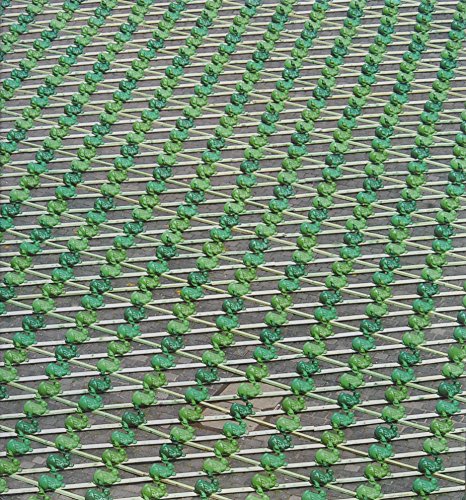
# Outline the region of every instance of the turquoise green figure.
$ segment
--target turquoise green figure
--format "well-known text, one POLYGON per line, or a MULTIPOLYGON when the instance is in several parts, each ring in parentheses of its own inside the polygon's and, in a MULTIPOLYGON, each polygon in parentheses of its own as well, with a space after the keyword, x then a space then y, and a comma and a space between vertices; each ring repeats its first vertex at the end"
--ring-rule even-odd
POLYGON ((217 371, 218 370, 214 368, 212 369, 199 369, 196 373, 195 379, 199 386, 208 385, 209 385, 213 383, 219 379, 217 371))
POLYGON ((404 368, 408 368, 420 362, 421 360, 419 351, 409 352, 411 351, 401 351, 398 357, 399 362, 402 367, 404 368))
POLYGON ((292 447, 292 440, 291 436, 287 435, 280 435, 276 434, 278 435, 273 435, 269 438, 268 443, 269 448, 273 450, 276 454, 284 451, 292 447))
POLYGON ((60 474, 44 474, 39 477, 38 483, 39 491, 43 493, 44 492, 51 492, 55 491, 60 488, 62 488, 65 484, 63 478, 60 474))
POLYGON ((327 497, 324 491, 319 492, 315 492, 308 490, 307 490, 301 495, 301 500, 325 500, 328 498, 327 497))
POLYGON ((36 343, 36 335, 32 332, 19 332, 14 335, 13 340, 15 347, 20 348, 25 348, 36 343))
POLYGON ((402 369, 396 368, 392 371, 391 378, 393 383, 399 386, 404 385, 415 380, 415 373, 412 368, 408 368, 404 370, 402 369))
POLYGON ((319 468, 315 468, 317 469, 312 470, 310 474, 310 482, 318 489, 328 484, 335 480, 333 472, 330 468, 326 468, 323 470, 319 468))
POLYGON ((449 417, 453 415, 459 411, 460 409, 460 404, 457 400, 452 401, 442 400, 436 404, 436 410, 440 416, 445 417, 449 417))
POLYGON ((384 444, 388 443, 394 439, 399 435, 397 426, 393 425, 389 427, 385 427, 381 425, 376 427, 374 434, 377 440, 384 444))
POLYGON ((309 378, 314 374, 319 372, 320 371, 320 367, 319 363, 315 360, 312 360, 308 361, 302 361, 298 362, 296 369, 297 373, 298 373, 304 378, 309 378))
POLYGON ((462 385, 458 381, 452 382, 443 381, 439 384, 437 392, 440 396, 446 399, 453 400, 454 397, 462 392, 462 385))
POLYGON ((152 465, 149 472, 151 477, 156 481, 160 481, 162 479, 167 479, 175 474, 175 470, 173 464, 169 463, 165 464, 156 464, 152 465))
POLYGON ((369 457, 378 462, 383 462, 389 458, 393 455, 393 449, 390 444, 386 444, 382 446, 377 444, 374 444, 369 447, 368 451, 369 457))
POLYGON ((135 436, 134 432, 132 431, 123 432, 119 431, 114 431, 111 436, 111 440, 113 445, 117 448, 121 448, 130 446, 132 444, 136 443, 135 436))
POLYGON ((205 499, 220 491, 220 483, 216 480, 208 481, 201 479, 195 483, 194 491, 199 495, 201 499, 205 499))
POLYGON ((32 448, 29 440, 25 438, 19 439, 11 439, 7 442, 6 451, 8 457, 12 457, 24 455, 32 451, 32 448))
POLYGON ((166 443, 161 446, 160 451, 160 455, 164 463, 168 463, 177 459, 178 459, 184 455, 182 445, 175 444, 177 445, 166 443))
POLYGON ((358 392, 350 393, 344 392, 340 392, 337 399, 340 407, 345 410, 351 410, 352 408, 360 403, 360 393, 358 392))
POLYGON ((174 366, 174 363, 173 356, 169 355, 165 355, 159 354, 158 355, 154 355, 151 361, 151 364, 154 369, 155 370, 159 371, 163 371, 168 369, 174 366))
POLYGON ((241 422, 245 418, 249 416, 254 414, 253 405, 248 401, 245 405, 238 403, 232 403, 230 410, 230 414, 236 421, 241 422))
POLYGON ((290 388, 294 395, 299 396, 303 396, 315 389, 315 385, 313 379, 309 378, 296 378, 291 381, 290 388))
POLYGON ((19 437, 23 437, 29 435, 35 434, 40 431, 39 423, 35 418, 30 420, 18 420, 15 425, 16 432, 19 437))
POLYGON ((101 377, 96 377, 91 379, 88 384, 88 389, 90 394, 94 395, 104 393, 110 389, 111 385, 110 377, 106 376, 101 377))
POLYGON ((418 463, 418 467, 419 471, 423 473, 427 478, 431 478, 433 474, 442 471, 444 468, 443 462, 441 458, 437 456, 433 460, 427 457, 422 457, 418 463))
POLYGON ((49 378, 54 379, 61 379, 70 374, 70 368, 67 362, 58 362, 56 363, 49 363, 46 368, 46 374, 49 378))
POLYGON ((49 468, 51 472, 57 472, 65 469, 71 466, 72 464, 69 453, 56 453, 48 455, 46 463, 49 468))
POLYGON ((421 478, 416 478, 413 483, 413 491, 418 495, 423 498, 427 498, 436 491, 439 487, 438 482, 436 478, 425 479, 421 478))
POLYGON ((195 388, 190 387, 185 393, 185 400, 191 405, 195 406, 199 404, 204 401, 208 400, 210 396, 207 387, 195 388))
POLYGON ((94 395, 83 395, 79 400, 78 404, 81 411, 86 412, 91 412, 101 408, 103 405, 103 401, 101 396, 96 394, 94 395))
POLYGON ((364 353, 369 351, 375 348, 375 342, 373 338, 372 337, 366 338, 368 337, 361 337, 361 336, 353 339, 352 344, 353 349, 361 353, 364 353))
POLYGON ((226 422, 223 427, 223 432, 225 436, 229 439, 236 439, 241 437, 246 434, 247 430, 246 425, 244 422, 236 423, 230 422, 226 422))
POLYGON ((130 411, 130 410, 123 413, 122 418, 122 427, 127 430, 131 428, 136 428, 146 423, 146 419, 144 414, 141 410, 135 411, 130 411))
POLYGON ((258 346, 254 351, 253 355, 256 360, 260 363, 268 362, 271 361, 277 357, 277 355, 274 347, 273 346, 269 346, 265 347, 258 346))
POLYGON ((109 489, 105 488, 101 490, 95 489, 89 489, 86 491, 85 500, 111 500, 110 491, 109 489))

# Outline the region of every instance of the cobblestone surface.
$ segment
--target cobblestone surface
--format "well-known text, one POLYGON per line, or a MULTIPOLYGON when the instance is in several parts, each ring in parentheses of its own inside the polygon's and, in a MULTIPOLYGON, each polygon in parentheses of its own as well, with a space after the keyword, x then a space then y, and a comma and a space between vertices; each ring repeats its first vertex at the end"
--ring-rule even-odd
MULTIPOLYGON (((172 306, 179 301, 179 293, 209 231, 220 215, 233 187, 245 147, 255 128, 313 2, 298 1, 296 8, 234 135, 229 139, 213 184, 216 190, 200 208, 201 220, 187 234, 185 247, 173 261, 170 276, 155 293, 149 317, 141 323, 142 341, 122 361, 121 372, 131 379, 112 378, 113 388, 105 395, 105 415, 90 414, 91 427, 81 434, 82 450, 100 457, 118 423, 108 417, 131 407, 131 392, 151 368, 150 361, 166 331, 172 306)), ((339 325, 329 343, 328 357, 345 363, 368 299, 372 274, 388 240, 387 227, 399 196, 416 127, 438 65, 454 7, 454 1, 440 0, 432 40, 414 84, 412 98, 398 126, 387 164, 387 176, 377 209, 369 221, 371 235, 363 245, 363 255, 350 279, 339 310, 339 325)), ((396 39, 389 47, 374 93, 370 96, 346 159, 347 170, 339 183, 342 193, 316 250, 316 261, 295 300, 296 310, 283 330, 285 344, 300 349, 309 338, 310 319, 342 240, 342 231, 355 203, 374 130, 396 76, 401 54, 406 50, 415 20, 417 1, 402 1, 396 39)), ((311 93, 347 8, 347 0, 336 0, 308 57, 262 163, 264 168, 246 216, 226 247, 226 259, 210 278, 217 291, 205 295, 186 341, 186 351, 199 358, 208 347, 226 290, 276 183, 275 178, 297 119, 311 93)), ((208 111, 199 119, 186 145, 173 179, 145 233, 151 240, 140 239, 129 253, 131 265, 113 285, 119 299, 111 299, 100 313, 98 325, 115 330, 145 264, 153 258, 157 241, 183 198, 201 155, 255 46, 276 6, 276 0, 266 0, 210 97, 208 111)), ((121 115, 121 119, 102 147, 76 198, 70 201, 70 213, 45 251, 34 258, 34 266, 7 315, 1 317, 0 351, 6 350, 34 298, 57 265, 59 255, 92 204, 121 142, 159 82, 177 47, 181 46, 204 2, 189 3, 186 14, 121 115)), ((384 332, 373 355, 377 373, 387 376, 396 363, 424 259, 430 248, 434 217, 447 181, 452 142, 458 130, 466 86, 466 55, 462 51, 456 78, 433 145, 428 188, 419 204, 420 222, 413 229, 412 246, 394 285, 396 304, 391 305, 384 332)), ((334 130, 376 30, 383 5, 382 0, 369 1, 358 39, 345 63, 339 83, 312 135, 292 205, 266 255, 269 269, 280 272, 289 264, 299 227, 309 209, 334 130)), ((138 195, 142 193, 168 135, 210 58, 243 2, 233 0, 226 3, 194 63, 187 70, 167 109, 148 137, 124 186, 125 196, 108 215, 108 227, 91 242, 89 254, 76 269, 76 282, 85 285, 95 276, 113 235, 121 230, 138 195)), ((466 206, 459 211, 457 233, 453 239, 456 252, 450 256, 427 341, 432 350, 416 368, 417 380, 426 390, 414 390, 407 406, 410 423, 427 427, 435 415, 436 389, 452 338, 456 313, 463 307, 461 290, 466 274, 466 206)), ((113 71, 104 79, 51 165, 49 175, 17 219, 17 232, 7 233, 1 247, 0 274, 7 272, 24 234, 34 228, 62 173, 66 170, 115 87, 169 3, 165 0, 156 1, 128 49, 119 55, 113 71)), ((156 432, 169 433, 183 401, 179 395, 192 384, 199 361, 177 355, 178 369, 167 371, 169 392, 159 391, 157 403, 145 411, 152 433, 136 429, 137 445, 128 448, 128 464, 147 475, 143 477, 122 471, 122 481, 111 488, 114 499, 138 498, 152 463, 159 460, 159 448, 165 441, 156 432)), ((315 376, 316 393, 331 399, 327 404, 310 396, 302 420, 304 428, 287 454, 288 470, 299 476, 277 472, 280 487, 268 493, 272 500, 298 500, 310 484, 296 477, 310 477, 322 432, 330 427, 330 416, 337 408, 339 367, 323 362, 323 371, 315 376)), ((5 168, 0 184, 0 201, 5 201, 62 109, 101 50, 129 12, 132 2, 124 1, 53 97, 36 127, 5 168)), ((248 422, 248 436, 240 440, 240 460, 232 460, 232 470, 219 477, 223 499, 246 499, 257 463, 274 428, 285 391, 264 384, 262 395, 254 401, 255 420, 248 422)), ((53 318, 38 337, 40 351, 30 353, 30 362, 18 368, 20 386, 10 388, 10 398, 0 402, 0 459, 26 401, 32 397, 57 344, 63 343, 69 320, 53 318)), ((240 318, 242 335, 227 352, 229 366, 242 371, 250 361, 278 279, 276 273, 261 271, 240 318)), ((2 139, 37 88, 97 3, 85 0, 83 10, 56 41, 1 116, 0 126, 2 139)), ((368 448, 380 418, 357 411, 358 422, 345 432, 352 451, 342 453, 342 462, 334 467, 337 483, 353 493, 362 481, 368 448)), ((393 443, 398 466, 392 466, 393 475, 380 482, 388 499, 409 495, 426 434, 415 427, 399 425, 403 436, 393 443)), ((243 376, 220 370, 220 380, 213 386, 211 402, 217 406, 204 409, 204 420, 195 425, 198 444, 211 448, 222 436, 220 432, 243 376)), ((465 494, 458 489, 465 480, 465 405, 454 418, 458 439, 451 439, 444 461, 449 480, 439 479, 444 491, 431 498, 461 500, 465 494)), ((82 346, 80 359, 86 366, 73 363, 71 375, 63 379, 63 399, 76 404, 95 372, 86 367, 104 357, 109 336, 93 329, 91 342, 82 346)), ((9 491, 0 495, 1 500, 25 500, 38 490, 34 483, 45 470, 45 458, 53 449, 33 439, 33 451, 21 459, 22 471, 8 480, 9 491)), ((98 463, 73 454, 74 467, 62 472, 72 498, 84 498, 98 463)), ((59 0, 53 0, 0 70, 2 80, 16 66, 33 40, 60 7, 59 0)), ((40 436, 51 442, 64 430, 64 418, 74 410, 62 401, 50 401, 49 414, 40 418, 40 436)), ((202 461, 210 453, 188 446, 186 456, 176 464, 177 479, 192 487, 201 475, 202 461)), ((286 385, 292 381, 297 355, 282 349, 270 368, 272 378, 286 385)), ((383 408, 383 382, 372 376, 361 391, 363 407, 378 412, 383 408)), ((55 312, 72 319, 79 310, 84 288, 69 285, 55 312)), ((4 31, 25 7, 26 2, 13 0, 1 23, 4 31)), ((168 486, 169 499, 195 495, 180 487, 168 486)), ((329 489, 328 499, 342 499, 350 496, 329 489)), ((62 493, 50 493, 52 500, 68 497, 62 493)))

